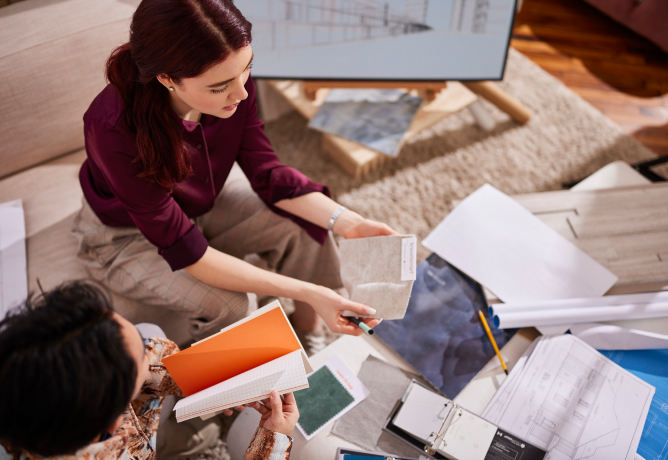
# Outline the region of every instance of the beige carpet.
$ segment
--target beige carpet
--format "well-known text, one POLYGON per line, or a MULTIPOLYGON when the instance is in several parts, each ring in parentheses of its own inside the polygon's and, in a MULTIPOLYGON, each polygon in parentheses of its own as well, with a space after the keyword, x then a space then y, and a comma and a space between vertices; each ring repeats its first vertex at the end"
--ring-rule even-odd
MULTIPOLYGON (((405 146, 396 159, 361 181, 353 179, 343 173, 320 148, 320 134, 307 128, 305 119, 294 111, 266 125, 267 132, 281 160, 287 164, 299 169, 313 179, 329 185, 336 199, 365 217, 385 222, 399 232, 417 234, 421 240, 452 210, 452 201, 462 199, 485 183, 489 183, 506 193, 524 193, 560 189, 562 183, 583 178, 616 159, 633 163, 656 156, 631 137, 625 134, 610 120, 518 52, 511 50, 502 87, 532 110, 534 117, 526 126, 519 126, 494 107, 486 103, 498 124, 494 132, 485 132, 477 126, 467 109, 444 120, 405 146)), ((419 260, 429 254, 422 247, 419 260)))
MULTIPOLYGON (((530 108, 535 116, 527 126, 516 125, 494 107, 485 103, 499 124, 493 132, 485 132, 478 128, 467 109, 446 119, 404 147, 398 158, 361 181, 350 178, 331 161, 320 147, 320 134, 307 128, 305 119, 294 111, 266 125, 266 130, 281 160, 287 164, 297 168, 315 180, 329 185, 337 200, 366 217, 385 222, 399 232, 417 234, 421 240, 442 220, 453 207, 453 200, 462 199, 486 182, 509 194, 560 189, 562 183, 583 178, 616 159, 632 163, 656 156, 621 130, 608 119, 518 52, 511 50, 502 87, 530 108)), ((229 458, 222 442, 199 459, 224 460, 229 458)), ((419 259, 426 257, 429 252, 420 246, 419 259)))

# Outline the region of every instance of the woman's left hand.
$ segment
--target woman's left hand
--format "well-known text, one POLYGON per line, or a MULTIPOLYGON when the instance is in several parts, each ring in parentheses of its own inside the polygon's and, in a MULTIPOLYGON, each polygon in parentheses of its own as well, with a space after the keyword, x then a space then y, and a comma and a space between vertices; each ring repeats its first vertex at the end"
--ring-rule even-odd
POLYGON ((353 224, 348 226, 339 233, 342 236, 347 239, 362 238, 366 237, 383 236, 399 234, 387 225, 383 223, 367 219, 363 219, 353 224))

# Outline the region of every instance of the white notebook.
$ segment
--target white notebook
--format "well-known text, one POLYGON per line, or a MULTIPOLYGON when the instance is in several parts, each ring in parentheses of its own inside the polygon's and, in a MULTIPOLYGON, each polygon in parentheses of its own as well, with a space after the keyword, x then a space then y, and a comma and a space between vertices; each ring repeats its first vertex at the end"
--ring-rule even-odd
POLYGON ((271 392, 275 390, 282 394, 308 388, 308 382, 301 355, 301 351, 297 350, 277 359, 187 397, 178 401, 174 408, 178 422, 219 412, 225 409, 268 398, 271 392))
POLYGON ((308 388, 306 374, 313 371, 306 355, 280 304, 276 301, 246 318, 224 329, 220 332, 162 360, 168 371, 186 397, 175 405, 176 416, 178 423, 195 417, 209 418, 225 409, 268 398, 273 389, 282 394, 308 388))

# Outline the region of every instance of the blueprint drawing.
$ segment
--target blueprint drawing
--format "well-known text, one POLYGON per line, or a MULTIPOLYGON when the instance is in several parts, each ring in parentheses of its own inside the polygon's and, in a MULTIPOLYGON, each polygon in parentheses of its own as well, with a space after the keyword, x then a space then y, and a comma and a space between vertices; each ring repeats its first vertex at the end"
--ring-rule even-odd
POLYGON ((234 0, 235 4, 253 25, 253 48, 256 56, 253 75, 257 77, 291 78, 319 78, 401 80, 498 79, 502 76, 515 7, 515 0, 234 0))
POLYGON ((637 451, 645 460, 668 460, 668 369, 665 364, 668 360, 668 349, 651 349, 649 350, 629 350, 601 351, 602 354, 640 378, 656 387, 656 392, 653 398, 643 430, 641 439, 637 451))
POLYGON ((576 337, 570 335, 542 336, 520 369, 514 369, 481 416, 511 433, 547 450, 549 460, 634 460, 655 388, 614 363, 576 337))

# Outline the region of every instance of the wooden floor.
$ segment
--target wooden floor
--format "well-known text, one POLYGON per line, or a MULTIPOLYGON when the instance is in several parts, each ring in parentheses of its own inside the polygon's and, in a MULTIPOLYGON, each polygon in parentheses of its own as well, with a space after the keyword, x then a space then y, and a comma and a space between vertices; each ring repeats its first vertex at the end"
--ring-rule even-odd
POLYGON ((668 55, 657 46, 614 21, 581 0, 525 0, 521 10, 516 19, 511 45, 566 85, 619 125, 626 133, 630 134, 659 155, 668 156, 668 55))

